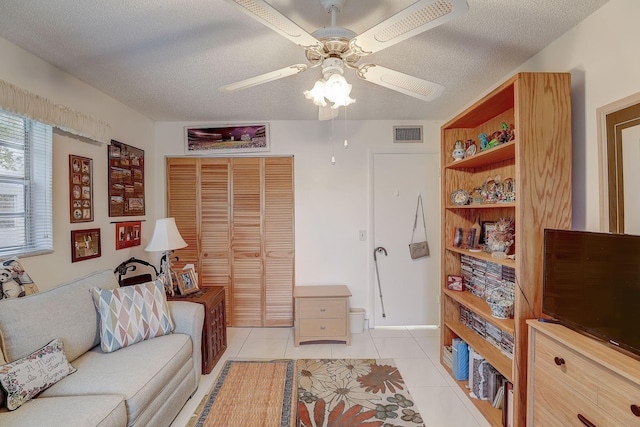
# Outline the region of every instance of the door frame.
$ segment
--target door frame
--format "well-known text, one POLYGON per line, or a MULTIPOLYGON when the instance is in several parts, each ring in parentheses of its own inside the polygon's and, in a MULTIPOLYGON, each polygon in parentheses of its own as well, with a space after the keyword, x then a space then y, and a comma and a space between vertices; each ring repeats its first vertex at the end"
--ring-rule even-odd
MULTIPOLYGON (((433 147, 427 146, 415 147, 369 147, 367 151, 368 165, 367 194, 368 192, 367 208, 368 212, 367 227, 369 234, 367 241, 367 285, 369 313, 368 312, 369 328, 375 328, 375 322, 374 309, 376 302, 377 292, 375 272, 375 265, 373 259, 373 254, 375 237, 374 222, 374 156, 377 154, 435 154, 440 160, 440 147, 437 145, 433 147)), ((438 166, 438 188, 440 188, 441 175, 440 166, 438 166)), ((438 307, 440 307, 440 299, 438 299, 438 307)), ((442 237, 438 235, 438 240, 442 237)), ((440 210, 440 205, 437 209, 440 210)))

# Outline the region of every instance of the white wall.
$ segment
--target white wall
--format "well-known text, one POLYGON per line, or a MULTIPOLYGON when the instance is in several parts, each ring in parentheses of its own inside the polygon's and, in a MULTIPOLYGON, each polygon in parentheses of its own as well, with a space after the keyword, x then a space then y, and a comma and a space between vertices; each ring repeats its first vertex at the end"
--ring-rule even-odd
MULTIPOLYGON (((317 284, 347 284, 352 292, 351 305, 365 308, 371 313, 369 287, 371 278, 370 261, 373 249, 369 213, 370 194, 369 181, 370 150, 374 148, 395 148, 399 149, 416 148, 416 144, 393 144, 393 126, 407 124, 424 126, 425 141, 420 147, 439 151, 439 122, 359 121, 347 121, 346 133, 349 143, 349 149, 343 149, 345 126, 344 120, 336 119, 332 125, 332 121, 269 121, 271 149, 268 155, 295 155, 295 268, 296 284, 302 285, 317 284), (332 146, 331 139, 333 126, 334 133, 336 165, 331 165, 332 146), (367 241, 359 241, 359 230, 367 230, 367 241)), ((198 126, 206 123, 187 123, 164 122, 156 124, 156 161, 163 162, 165 156, 184 156, 184 126, 198 126)), ((164 190, 157 188, 157 212, 164 212, 164 190)), ((164 170, 157 168, 156 182, 165 182, 164 170)), ((217 124, 213 121, 205 124, 217 124)))
MULTIPOLYGON (((146 217, 108 218, 107 189, 108 185, 107 170, 107 146, 87 142, 65 133, 54 131, 53 140, 53 181, 54 253, 45 255, 22 258, 22 264, 42 291, 97 270, 112 269, 131 256, 149 258, 143 249, 150 238, 155 220, 154 207, 155 183, 153 179, 146 180, 147 198, 146 217), (94 222, 71 224, 69 213, 69 154, 93 158, 94 222), (101 228, 102 252, 101 257, 71 264, 70 231, 88 228, 101 228), (110 222, 125 219, 144 219, 142 246, 115 251, 115 226, 110 222)), ((151 155, 153 146, 153 122, 145 117, 57 68, 43 61, 4 39, 0 38, 0 78, 23 89, 110 124, 113 132, 113 139, 144 149, 147 155, 151 155)), ((144 171, 150 179, 154 175, 154 162, 147 162, 144 171)))
POLYGON ((596 112, 598 108, 640 91, 640 47, 640 27, 637 22, 640 17, 640 2, 636 0, 611 0, 604 6, 546 48, 516 71, 557 71, 570 72, 572 76, 573 152, 573 228, 595 231, 600 230, 599 169, 598 145, 596 112))

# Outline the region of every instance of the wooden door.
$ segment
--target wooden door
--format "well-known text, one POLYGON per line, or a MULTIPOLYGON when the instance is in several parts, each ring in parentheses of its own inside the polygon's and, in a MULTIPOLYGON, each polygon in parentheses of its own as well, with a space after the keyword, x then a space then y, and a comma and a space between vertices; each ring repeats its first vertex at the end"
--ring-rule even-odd
POLYGON ((230 326, 293 326, 294 246, 293 158, 274 158, 167 158, 167 215, 176 218, 176 224, 188 246, 175 252, 179 258, 174 267, 181 269, 184 264, 193 262, 198 273, 200 286, 225 286, 226 318, 230 326))
POLYGON ((293 326, 294 249, 294 220, 293 157, 286 158, 264 158, 264 233, 264 251, 263 255, 265 272, 264 313, 264 326, 293 326))
POLYGON ((200 217, 199 230, 200 241, 199 263, 199 275, 202 283, 208 286, 223 286, 225 290, 226 308, 226 318, 230 320, 230 309, 233 305, 231 287, 231 261, 230 257, 231 237, 230 202, 230 175, 231 161, 227 158, 202 158, 200 162, 200 182, 199 213, 200 217))
POLYGON ((263 326, 263 297, 262 280, 263 276, 262 259, 262 216, 261 207, 262 167, 260 158, 234 158, 232 164, 231 172, 232 180, 232 225, 231 252, 232 266, 231 271, 233 288, 231 320, 233 326, 263 326))
POLYGON ((198 176, 198 163, 194 159, 175 158, 167 160, 167 216, 175 218, 177 228, 188 246, 175 252, 180 261, 174 263, 174 269, 181 269, 185 264, 192 263, 198 270, 199 248, 198 229, 199 225, 198 204, 199 193, 198 176))

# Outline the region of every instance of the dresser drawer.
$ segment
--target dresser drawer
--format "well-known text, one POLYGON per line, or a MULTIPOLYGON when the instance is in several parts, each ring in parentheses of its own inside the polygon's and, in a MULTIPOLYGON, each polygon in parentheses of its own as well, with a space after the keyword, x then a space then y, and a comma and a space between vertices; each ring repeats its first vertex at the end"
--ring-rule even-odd
POLYGON ((534 358, 535 356, 536 371, 541 370, 547 372, 571 389, 573 393, 578 392, 594 404, 597 404, 600 366, 571 349, 560 343, 542 334, 536 334, 534 358))
POLYGON ((607 412, 627 426, 640 426, 640 417, 635 415, 632 411, 631 406, 636 404, 640 409, 640 386, 615 373, 602 367, 598 375, 600 382, 598 392, 598 406, 605 408, 607 412))
POLYGON ((344 299, 305 299, 299 301, 299 310, 298 314, 301 319, 314 319, 345 318, 347 311, 347 301, 344 299))
POLYGON ((535 381, 534 386, 533 407, 533 426, 577 426, 584 427, 590 424, 583 423, 578 417, 580 415, 597 427, 619 427, 634 425, 617 421, 609 414, 581 394, 573 392, 571 386, 564 382, 562 377, 553 371, 549 371, 536 363, 534 374, 535 381))
POLYGON ((343 336, 346 334, 346 319, 301 319, 299 324, 300 328, 300 335, 306 337, 320 337, 343 336))

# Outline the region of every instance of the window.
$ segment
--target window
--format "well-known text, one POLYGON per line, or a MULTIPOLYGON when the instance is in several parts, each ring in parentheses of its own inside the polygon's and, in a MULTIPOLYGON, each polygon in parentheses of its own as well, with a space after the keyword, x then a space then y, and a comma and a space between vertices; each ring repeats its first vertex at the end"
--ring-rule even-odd
POLYGON ((0 109, 0 257, 34 254, 52 251, 52 127, 0 109))

